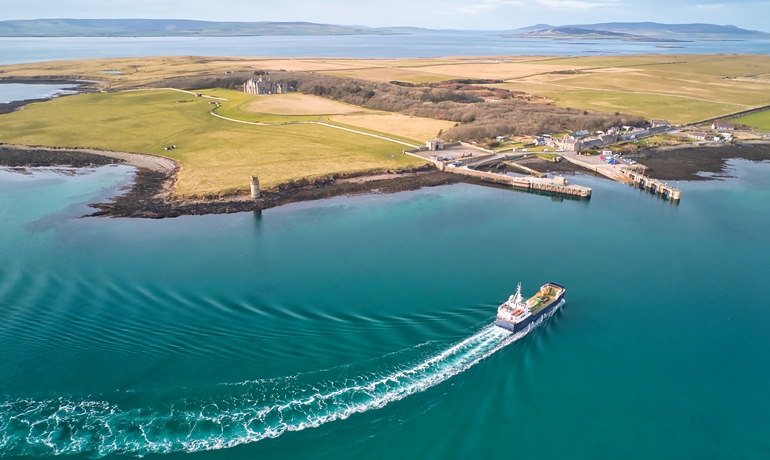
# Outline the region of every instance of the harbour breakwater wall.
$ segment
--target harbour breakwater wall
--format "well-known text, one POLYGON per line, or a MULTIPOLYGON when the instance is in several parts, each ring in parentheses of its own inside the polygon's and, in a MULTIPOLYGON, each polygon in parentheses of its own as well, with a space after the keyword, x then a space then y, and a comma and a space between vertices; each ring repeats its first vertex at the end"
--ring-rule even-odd
POLYGON ((575 155, 571 154, 562 154, 562 157, 569 162, 582 167, 590 171, 593 171, 618 182, 625 183, 631 182, 630 179, 618 170, 610 165, 602 163, 592 163, 579 158, 575 155))
POLYGON ((681 199, 681 190, 659 180, 648 177, 644 174, 645 166, 639 164, 633 165, 614 166, 598 160, 596 157, 580 158, 573 154, 566 154, 562 156, 568 161, 575 164, 619 182, 629 184, 656 194, 673 201, 681 199))
POLYGON ((532 191, 536 191, 580 197, 581 198, 589 198, 592 192, 591 188, 573 184, 569 184, 564 178, 557 178, 553 179, 530 177, 517 177, 487 172, 473 170, 465 168, 446 168, 447 172, 476 177, 483 181, 493 183, 510 186, 517 189, 532 191))
MULTIPOLYGON (((536 191, 554 194, 559 194, 584 198, 590 198, 592 192, 592 188, 567 183, 566 179, 562 178, 557 178, 553 179, 533 177, 517 177, 494 173, 474 170, 466 167, 448 167, 444 161, 431 158, 426 158, 416 153, 428 150, 421 148, 420 149, 404 150, 404 154, 432 162, 438 170, 456 174, 475 177, 485 182, 509 186, 518 189, 530 191, 536 191)), ((494 158, 495 161, 499 161, 503 156, 498 156, 501 158, 494 158)), ((480 166, 483 162, 475 165, 480 166)))
POLYGON ((677 188, 670 186, 666 183, 649 177, 639 172, 628 169, 624 169, 620 171, 629 178, 634 186, 635 186, 659 195, 670 200, 681 200, 681 190, 677 188))

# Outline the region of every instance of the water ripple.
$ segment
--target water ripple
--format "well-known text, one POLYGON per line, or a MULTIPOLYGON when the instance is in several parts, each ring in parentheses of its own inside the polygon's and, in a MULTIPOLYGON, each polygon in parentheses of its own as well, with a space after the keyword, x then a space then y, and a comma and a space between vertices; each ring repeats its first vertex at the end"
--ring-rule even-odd
MULTIPOLYGON (((435 350, 411 363, 387 366, 381 370, 357 373, 353 366, 315 373, 299 374, 294 376, 221 385, 204 391, 208 396, 187 396, 150 408, 141 405, 142 395, 124 394, 124 400, 117 402, 104 398, 79 399, 70 397, 38 400, 33 398, 17 399, 0 403, 0 456, 39 456, 83 453, 96 457, 117 453, 141 456, 152 453, 189 452, 227 448, 278 436, 288 431, 298 431, 375 409, 437 385, 466 370, 507 345, 524 336, 529 330, 515 334, 488 325, 475 334, 443 350, 435 350), (337 377, 324 380, 326 373, 337 377)), ((421 344, 410 350, 417 353, 428 344, 421 344)))

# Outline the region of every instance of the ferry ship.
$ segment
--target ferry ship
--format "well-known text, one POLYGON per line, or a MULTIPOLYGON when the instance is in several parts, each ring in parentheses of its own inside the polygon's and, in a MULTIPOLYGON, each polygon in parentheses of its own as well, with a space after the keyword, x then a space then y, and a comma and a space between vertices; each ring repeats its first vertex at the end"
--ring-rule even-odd
POLYGON ((549 283, 541 287, 538 293, 525 301, 521 294, 521 283, 519 283, 516 293, 498 308, 498 313, 496 318, 495 325, 513 332, 518 332, 523 330, 533 322, 554 312, 565 303, 564 296, 566 289, 562 286, 555 283, 549 283))

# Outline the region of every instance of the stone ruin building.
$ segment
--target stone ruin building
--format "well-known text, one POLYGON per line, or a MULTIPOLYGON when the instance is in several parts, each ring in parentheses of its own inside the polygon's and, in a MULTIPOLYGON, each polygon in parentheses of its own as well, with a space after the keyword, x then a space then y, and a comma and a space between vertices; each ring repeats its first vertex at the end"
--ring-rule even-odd
POLYGON ((295 91, 295 89, 282 83, 273 82, 270 80, 264 81, 260 75, 259 79, 252 78, 245 82, 243 86, 243 91, 248 94, 260 95, 273 94, 281 94, 295 91))

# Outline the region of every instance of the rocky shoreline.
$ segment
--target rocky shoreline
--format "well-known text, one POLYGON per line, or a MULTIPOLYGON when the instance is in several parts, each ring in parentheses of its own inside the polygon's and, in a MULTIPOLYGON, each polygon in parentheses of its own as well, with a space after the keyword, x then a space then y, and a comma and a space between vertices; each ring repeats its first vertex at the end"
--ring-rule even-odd
POLYGON ((171 196, 165 185, 174 178, 167 173, 139 167, 131 186, 127 187, 127 192, 114 198, 109 203, 98 203, 88 205, 98 210, 90 216, 156 218, 165 218, 189 215, 222 214, 262 210, 291 203, 324 199, 341 196, 376 193, 394 193, 434 186, 446 185, 459 182, 462 177, 452 174, 438 171, 432 168, 428 170, 410 171, 399 173, 378 174, 372 177, 360 176, 353 180, 348 177, 337 178, 331 177, 323 180, 284 185, 280 190, 264 193, 260 199, 253 199, 244 192, 224 197, 190 199, 171 196))
MULTIPOLYGON (((338 196, 380 193, 394 193, 463 182, 490 185, 468 176, 438 171, 431 164, 403 171, 336 175, 313 180, 302 180, 280 186, 277 190, 266 191, 260 199, 252 199, 246 191, 223 197, 189 198, 176 196, 173 192, 179 165, 171 159, 150 155, 87 149, 36 147, 0 144, 0 166, 18 169, 33 167, 67 166, 77 168, 118 164, 137 167, 132 183, 124 188, 125 192, 104 203, 88 204, 96 210, 88 216, 148 218, 156 219, 191 215, 220 214, 262 210, 291 203, 331 198, 338 196)), ((714 147, 660 148, 639 152, 639 158, 646 165, 651 176, 663 180, 711 180, 725 174, 726 161, 735 158, 757 161, 770 161, 770 144, 742 144, 714 147)), ((542 161, 528 163, 527 166, 540 171, 559 174, 594 173, 565 162, 557 163, 542 161)))
MULTIPOLYGON (((80 93, 95 92, 99 90, 93 85, 98 82, 85 81, 68 78, 27 78, 7 77, 5 78, 0 78, 0 84, 10 84, 14 83, 21 84, 38 84, 61 85, 72 85, 64 90, 71 92, 59 95, 55 97, 64 97, 80 93)), ((0 102, 0 114, 9 113, 20 109, 29 104, 48 101, 51 97, 45 98, 27 99, 18 101, 6 102, 0 102)))
POLYGON ((313 180, 302 180, 279 186, 278 190, 265 192, 261 198, 253 199, 245 192, 223 197, 192 198, 178 197, 172 193, 179 165, 171 159, 149 155, 86 149, 64 149, 11 145, 0 145, 0 166, 18 169, 34 167, 68 166, 77 168, 115 164, 121 164, 137 167, 132 183, 124 188, 125 192, 105 203, 88 204, 96 211, 88 216, 155 218, 155 219, 191 215, 220 214, 261 210, 296 202, 324 199, 337 196, 376 193, 395 193, 433 186, 447 185, 465 181, 464 177, 449 173, 437 171, 431 164, 403 171, 339 175, 313 180))

